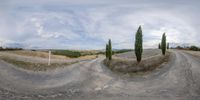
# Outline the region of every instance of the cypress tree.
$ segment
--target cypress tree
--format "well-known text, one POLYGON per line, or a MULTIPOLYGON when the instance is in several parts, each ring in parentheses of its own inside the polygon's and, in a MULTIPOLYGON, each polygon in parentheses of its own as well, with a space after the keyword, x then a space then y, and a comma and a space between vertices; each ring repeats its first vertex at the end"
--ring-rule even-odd
POLYGON ((165 56, 166 48, 166 37, 165 32, 162 36, 161 47, 163 56, 164 54, 165 56))
POLYGON ((143 46, 143 42, 142 44, 143 41, 142 36, 143 38, 142 33, 142 29, 140 25, 136 33, 135 38, 135 54, 138 62, 140 62, 142 58, 143 46))
POLYGON ((167 43, 167 49, 169 49, 169 43, 167 43))
POLYGON ((109 39, 108 44, 108 56, 109 60, 112 60, 112 48, 111 39, 109 39))

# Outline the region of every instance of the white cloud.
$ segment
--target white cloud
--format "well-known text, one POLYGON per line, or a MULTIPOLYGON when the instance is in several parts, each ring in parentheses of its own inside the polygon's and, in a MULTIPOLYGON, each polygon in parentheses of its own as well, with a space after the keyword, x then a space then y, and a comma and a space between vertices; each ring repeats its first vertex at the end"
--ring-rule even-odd
POLYGON ((13 41, 18 42, 23 42, 27 44, 30 48, 35 47, 62 48, 104 48, 104 45, 110 37, 112 39, 114 48, 133 48, 135 32, 136 32, 139 25, 142 25, 143 30, 144 42, 144 48, 148 48, 157 47, 157 43, 158 44, 163 33, 166 32, 168 42, 185 43, 193 43, 198 45, 199 40, 197 36, 198 34, 196 29, 198 26, 192 25, 199 20, 195 19, 191 20, 190 16, 186 13, 195 14, 195 12, 189 12, 181 13, 179 12, 185 8, 183 7, 191 7, 188 5, 177 5, 171 2, 163 2, 159 1, 153 2, 135 0, 137 1, 130 1, 132 0, 126 2, 122 0, 118 1, 110 0, 105 2, 101 1, 96 1, 90 0, 77 2, 73 1, 59 0, 59 2, 54 0, 46 1, 35 1, 21 0, 19 1, 12 1, 5 3, 3 7, 5 9, 4 13, 0 13, 0 14, 4 16, 0 18, 0 30, 1 40, 13 41), (38 6, 32 6, 33 4, 38 6), (40 42, 46 42, 44 44, 40 42), (47 45, 47 41, 49 41, 47 45))

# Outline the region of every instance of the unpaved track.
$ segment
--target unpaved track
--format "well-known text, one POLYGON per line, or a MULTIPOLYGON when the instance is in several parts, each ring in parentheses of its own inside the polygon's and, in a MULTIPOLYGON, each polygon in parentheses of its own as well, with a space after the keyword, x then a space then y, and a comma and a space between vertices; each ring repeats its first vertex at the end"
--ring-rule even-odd
POLYGON ((21 69, 15 67, 0 60, 0 100, 200 100, 200 59, 188 54, 178 51, 173 51, 172 55, 169 62, 161 65, 161 67, 146 75, 138 76, 120 75, 112 72, 108 69, 102 64, 103 56, 96 59, 87 61, 83 61, 76 64, 71 65, 63 69, 58 69, 50 71, 44 72, 36 72, 28 71, 21 69))

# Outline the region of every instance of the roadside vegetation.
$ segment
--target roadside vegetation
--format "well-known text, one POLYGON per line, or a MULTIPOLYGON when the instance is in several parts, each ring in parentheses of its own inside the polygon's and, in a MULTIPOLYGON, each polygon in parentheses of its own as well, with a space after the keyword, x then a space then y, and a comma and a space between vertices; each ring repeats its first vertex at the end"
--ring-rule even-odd
POLYGON ((108 44, 106 44, 106 49, 105 53, 106 57, 106 60, 104 60, 104 63, 112 70, 125 73, 136 72, 141 72, 150 70, 154 69, 164 62, 168 61, 170 54, 171 53, 167 52, 167 49, 169 49, 169 43, 167 43, 166 36, 166 35, 164 32, 161 39, 161 43, 158 44, 158 49, 161 49, 161 53, 163 53, 159 55, 155 55, 151 57, 146 58, 143 60, 142 61, 143 49, 143 37, 142 28, 140 25, 135 35, 135 46, 134 53, 135 51, 136 60, 130 59, 130 60, 118 58, 112 58, 112 53, 111 42, 110 38, 108 44))
POLYGON ((170 54, 169 52, 166 52, 165 56, 164 56, 161 54, 153 56, 151 56, 144 58, 139 64, 136 60, 132 59, 126 60, 128 59, 118 58, 113 58, 113 60, 109 61, 109 62, 105 60, 104 59, 104 63, 108 66, 108 68, 116 72, 127 73, 132 74, 130 73, 134 73, 147 72, 153 70, 159 67, 162 63, 167 62, 168 62, 170 54))

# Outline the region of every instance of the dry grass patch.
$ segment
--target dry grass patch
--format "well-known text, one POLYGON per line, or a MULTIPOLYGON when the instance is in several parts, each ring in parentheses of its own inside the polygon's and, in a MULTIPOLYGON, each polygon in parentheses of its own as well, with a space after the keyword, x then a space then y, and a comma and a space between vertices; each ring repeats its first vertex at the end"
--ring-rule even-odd
POLYGON ((104 62, 111 70, 124 73, 142 72, 145 72, 150 71, 156 68, 162 64, 163 62, 167 62, 169 59, 170 54, 168 51, 165 56, 162 55, 158 55, 150 57, 144 59, 139 63, 135 60, 131 59, 131 60, 116 58, 114 58, 110 61, 106 60, 104 60, 104 62))
MULTIPOLYGON (((38 57, 44 58, 48 58, 49 56, 48 52, 36 51, 35 51, 22 50, 18 51, 7 51, 7 52, 19 55, 24 56, 38 57)), ((53 55, 52 53, 51 58, 54 59, 70 59, 68 57, 60 55, 53 55)))
POLYGON ((73 62, 59 63, 53 63, 50 65, 43 63, 35 63, 22 61, 18 61, 18 60, 7 57, 0 57, 0 59, 8 63, 18 67, 21 68, 28 70, 37 71, 43 71, 50 70, 58 68, 60 68, 73 64, 79 62, 77 61, 73 62))

